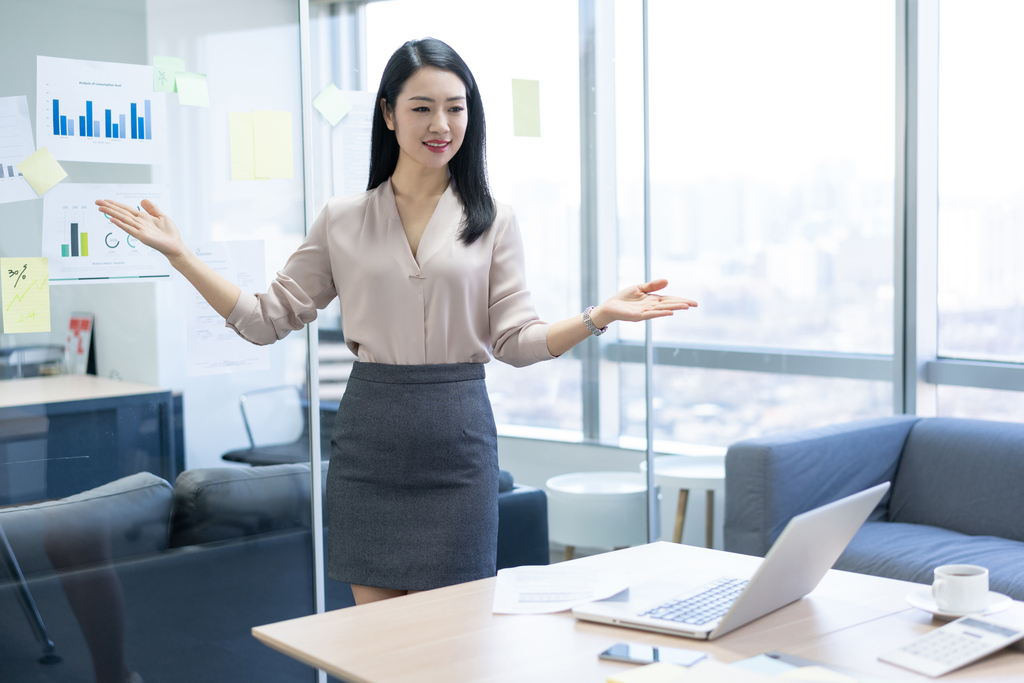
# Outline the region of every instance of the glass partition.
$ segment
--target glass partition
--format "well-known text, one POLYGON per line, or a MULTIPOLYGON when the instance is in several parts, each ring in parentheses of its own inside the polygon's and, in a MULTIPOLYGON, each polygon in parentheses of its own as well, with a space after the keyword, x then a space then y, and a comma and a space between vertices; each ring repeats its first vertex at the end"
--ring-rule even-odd
MULTIPOLYGON (((306 330, 263 347, 243 341, 164 258, 115 226, 93 203, 112 198, 139 212, 151 201, 177 224, 190 251, 248 292, 263 292, 305 234, 299 4, 293 0, 221 0, 205 3, 147 0, 92 1, 42 0, 5 4, 0 32, 0 124, 23 148, 5 151, 0 189, 0 258, 22 294, 4 292, 5 317, 0 351, 0 615, 0 670, 5 681, 100 681, 311 680, 315 672, 259 644, 250 627, 310 613, 314 610, 311 529, 309 403, 306 330), (39 196, 13 166, 43 146, 68 176, 39 196)), ((328 597, 335 607, 350 603, 351 596, 328 597)))

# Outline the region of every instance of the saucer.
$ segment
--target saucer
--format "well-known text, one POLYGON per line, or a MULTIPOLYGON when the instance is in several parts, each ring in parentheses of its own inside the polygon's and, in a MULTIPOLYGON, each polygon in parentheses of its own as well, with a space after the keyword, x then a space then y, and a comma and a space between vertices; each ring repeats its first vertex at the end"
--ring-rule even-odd
MULTIPOLYGON (((931 586, 910 592, 906 596, 906 601, 912 606, 928 612, 939 618, 948 619, 954 619, 964 616, 969 613, 957 613, 947 612, 939 609, 931 593, 931 586)), ((988 597, 988 607, 983 611, 975 614, 987 615, 996 613, 1008 609, 1013 599, 1006 595, 989 590, 988 597)))

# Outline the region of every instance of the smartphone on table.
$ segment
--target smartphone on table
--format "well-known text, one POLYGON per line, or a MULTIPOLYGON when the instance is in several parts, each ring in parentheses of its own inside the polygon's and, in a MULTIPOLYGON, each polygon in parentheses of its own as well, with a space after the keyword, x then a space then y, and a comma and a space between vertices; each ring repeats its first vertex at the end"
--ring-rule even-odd
POLYGON ((642 664, 648 664, 656 662, 667 662, 683 666, 690 666, 706 657, 706 653, 699 651, 675 648, 653 646, 641 643, 622 642, 611 646, 600 654, 598 658, 614 661, 642 664))

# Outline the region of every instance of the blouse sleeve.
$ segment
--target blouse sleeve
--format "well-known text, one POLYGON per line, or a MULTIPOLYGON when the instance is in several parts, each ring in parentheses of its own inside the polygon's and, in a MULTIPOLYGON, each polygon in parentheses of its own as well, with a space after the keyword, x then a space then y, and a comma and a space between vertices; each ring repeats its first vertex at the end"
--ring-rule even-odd
POLYGON ((317 309, 323 309, 335 298, 336 292, 328 250, 327 232, 330 204, 328 204, 314 222, 306 238, 279 272, 266 293, 254 294, 242 291, 234 308, 226 321, 226 325, 248 341, 258 345, 266 345, 281 339, 315 319, 317 309))
POLYGON ((488 308, 490 332, 494 358, 514 366, 518 367, 553 358, 547 347, 547 333, 550 325, 540 320, 533 306, 530 293, 526 285, 524 252, 520 230, 514 212, 510 212, 509 219, 495 239, 489 275, 489 299, 488 308))

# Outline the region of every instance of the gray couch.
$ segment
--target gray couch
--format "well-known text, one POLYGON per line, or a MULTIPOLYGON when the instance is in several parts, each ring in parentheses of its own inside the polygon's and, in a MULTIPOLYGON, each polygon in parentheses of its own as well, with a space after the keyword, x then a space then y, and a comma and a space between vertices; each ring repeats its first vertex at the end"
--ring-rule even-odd
MULTIPOLYGON (((113 652, 148 683, 188 681, 313 681, 312 670, 263 646, 250 635, 251 627, 312 613, 313 583, 308 464, 263 467, 195 469, 181 473, 173 486, 153 474, 139 473, 64 499, 0 510, 0 523, 26 580, 22 583, 0 564, 0 677, 5 682, 95 680, 91 670, 99 652, 113 652), (22 585, 28 587, 62 663, 39 664, 42 648, 33 633, 31 615, 23 615, 22 585)), ((499 479, 499 530, 498 567, 548 563, 546 496, 542 490, 516 485, 504 470, 499 479)), ((325 599, 327 610, 353 605, 349 585, 327 580, 325 599)))
POLYGON ((934 567, 949 563, 975 563, 989 568, 991 589, 1024 601, 1024 424, 949 418, 894 416, 781 434, 739 442, 729 447, 726 458, 726 491, 725 550, 763 557, 792 516, 885 481, 891 481, 893 486, 834 566, 839 569, 930 584, 934 567))

